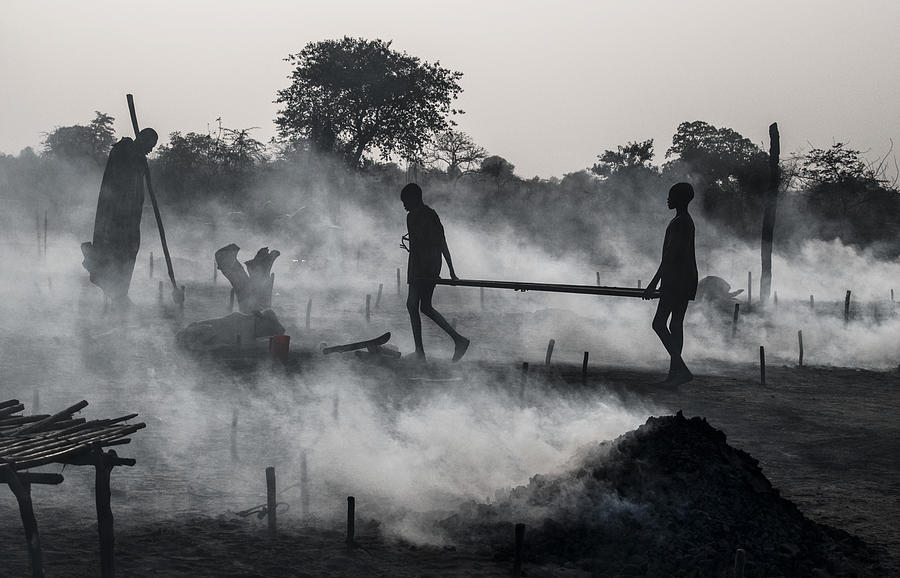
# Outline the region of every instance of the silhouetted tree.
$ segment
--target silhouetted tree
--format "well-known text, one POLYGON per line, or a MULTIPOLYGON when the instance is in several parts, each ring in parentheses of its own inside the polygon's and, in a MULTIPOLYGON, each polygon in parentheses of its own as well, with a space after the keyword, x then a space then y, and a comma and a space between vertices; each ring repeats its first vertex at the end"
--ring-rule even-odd
POLYGON ((48 156, 75 162, 90 160, 102 166, 105 162, 110 149, 116 140, 112 126, 115 118, 95 110, 95 118, 88 126, 76 125, 56 128, 45 135, 43 153, 48 156))
POLYGON ((422 157, 423 166, 430 169, 445 169, 446 176, 454 181, 467 174, 477 171, 481 163, 487 156, 486 150, 477 145, 466 133, 449 129, 438 134, 424 149, 422 157))
POLYGON ((844 143, 839 142, 826 149, 814 148, 801 157, 798 170, 795 176, 805 187, 809 206, 814 213, 837 224, 835 235, 849 242, 863 243, 887 236, 885 219, 895 216, 900 196, 890 181, 885 176, 885 159, 872 166, 864 160, 860 151, 850 148, 844 143), (863 209, 868 205, 872 205, 868 210, 863 209))
POLYGON ((479 169, 479 173, 493 181, 496 187, 496 191, 499 195, 501 191, 502 185, 515 179, 514 171, 515 166, 502 157, 497 155, 492 155, 483 160, 479 169))
POLYGON ((681 122, 673 138, 673 143, 666 153, 666 157, 678 156, 663 167, 666 180, 691 182, 700 195, 704 211, 708 216, 725 224, 735 233, 747 236, 759 231, 761 211, 762 196, 769 182, 768 157, 758 146, 732 129, 715 127, 703 121, 681 122))
POLYGON ((340 153, 352 168, 360 166, 363 155, 377 149, 384 161, 396 154, 408 159, 417 157, 432 134, 448 129, 448 115, 459 112, 451 108, 451 103, 462 89, 457 83, 462 74, 391 49, 391 42, 345 37, 340 40, 328 40, 307 44, 302 51, 285 59, 294 66, 289 87, 278 91, 276 102, 283 105, 275 120, 279 133, 285 139, 308 139, 318 151, 340 153))
POLYGON ((655 170, 650 164, 653 158, 653 140, 649 139, 641 142, 629 142, 624 146, 618 146, 616 151, 605 150, 603 154, 598 155, 598 162, 591 167, 590 171, 602 178, 607 178, 613 175, 624 172, 633 172, 637 170, 655 170))

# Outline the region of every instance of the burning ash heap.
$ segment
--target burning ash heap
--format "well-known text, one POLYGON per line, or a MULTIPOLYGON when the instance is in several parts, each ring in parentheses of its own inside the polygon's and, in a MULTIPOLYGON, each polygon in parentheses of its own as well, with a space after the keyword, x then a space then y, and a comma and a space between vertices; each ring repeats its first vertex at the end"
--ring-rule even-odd
POLYGON ((793 503, 783 498, 762 473, 755 458, 726 444, 726 435, 698 417, 687 419, 679 412, 676 416, 651 417, 643 426, 614 440, 586 448, 577 468, 559 476, 535 476, 527 486, 518 487, 495 505, 468 503, 461 512, 440 523, 456 540, 473 545, 490 543, 500 557, 511 556, 514 523, 526 522, 525 557, 534 563, 574 564, 595 575, 706 576, 731 575, 737 548, 745 550, 747 576, 830 576, 881 575, 878 556, 855 536, 808 520, 793 503))

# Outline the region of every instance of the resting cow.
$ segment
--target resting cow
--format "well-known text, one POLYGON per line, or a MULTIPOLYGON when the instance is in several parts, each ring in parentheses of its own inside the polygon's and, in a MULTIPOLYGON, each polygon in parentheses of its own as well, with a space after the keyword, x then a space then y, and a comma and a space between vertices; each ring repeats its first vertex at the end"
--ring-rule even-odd
POLYGON ((247 314, 236 312, 221 318, 206 320, 192 323, 176 334, 176 344, 190 351, 206 351, 225 346, 247 346, 252 344, 259 338, 267 337, 284 334, 285 330, 271 309, 257 311, 247 314))

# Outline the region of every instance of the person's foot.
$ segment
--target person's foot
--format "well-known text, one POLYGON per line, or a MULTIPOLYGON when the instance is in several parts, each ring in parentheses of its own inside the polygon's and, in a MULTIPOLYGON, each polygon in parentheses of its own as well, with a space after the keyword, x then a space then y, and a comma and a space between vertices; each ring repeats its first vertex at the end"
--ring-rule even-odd
POLYGON ((677 370, 666 380, 668 387, 676 387, 689 382, 693 379, 692 373, 685 367, 677 370))
POLYGON ((459 361, 465 354, 469 346, 470 342, 467 338, 461 337, 455 341, 455 348, 453 356, 451 361, 455 362, 459 361))
POLYGON ((426 358, 424 351, 418 350, 404 356, 403 355, 403 359, 407 359, 412 361, 425 362, 426 358))

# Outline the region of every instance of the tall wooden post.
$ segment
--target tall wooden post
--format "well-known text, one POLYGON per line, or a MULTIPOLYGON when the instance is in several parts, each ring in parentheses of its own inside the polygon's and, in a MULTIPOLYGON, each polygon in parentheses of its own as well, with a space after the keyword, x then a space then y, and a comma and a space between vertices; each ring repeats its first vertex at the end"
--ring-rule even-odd
POLYGON ((735 303, 734 306, 733 316, 732 331, 732 339, 736 338, 737 332, 737 328, 739 319, 740 311, 740 303, 735 303))
POLYGON ((764 198, 763 216, 761 240, 761 254, 762 268, 760 280, 760 292, 759 299, 761 306, 767 302, 771 288, 773 239, 775 227, 780 176, 779 158, 780 154, 780 138, 777 123, 772 123, 769 127, 770 146, 769 153, 769 182, 764 198))
POLYGON ((803 337, 802 330, 798 330, 798 334, 799 356, 799 367, 803 367, 804 348, 803 347, 803 337))

